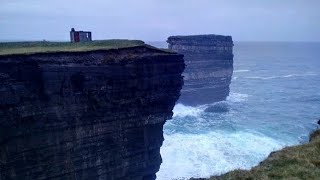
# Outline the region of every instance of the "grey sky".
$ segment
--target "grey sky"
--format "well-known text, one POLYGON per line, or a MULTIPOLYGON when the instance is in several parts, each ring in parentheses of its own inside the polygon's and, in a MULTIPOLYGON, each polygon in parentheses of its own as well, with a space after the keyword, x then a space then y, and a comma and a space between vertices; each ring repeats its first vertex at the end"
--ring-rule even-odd
POLYGON ((84 30, 92 30, 94 39, 124 38, 161 41, 166 40, 168 36, 173 35, 200 34, 215 34, 232 35, 234 40, 239 41, 320 41, 320 0, 79 0, 75 1, 61 0, 0 0, 0 39, 13 40, 68 40, 69 36, 68 33, 71 27, 84 30))

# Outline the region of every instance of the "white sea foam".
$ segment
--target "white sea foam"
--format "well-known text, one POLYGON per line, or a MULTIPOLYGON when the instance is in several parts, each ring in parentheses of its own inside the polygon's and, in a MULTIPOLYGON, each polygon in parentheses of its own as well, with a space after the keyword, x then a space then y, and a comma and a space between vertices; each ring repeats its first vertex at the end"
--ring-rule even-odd
MULTIPOLYGON (((173 112, 174 113, 173 118, 177 117, 183 117, 190 116, 199 117, 201 113, 203 113, 208 107, 212 105, 213 104, 208 104, 194 107, 195 106, 187 106, 182 104, 178 104, 174 107, 173 112)), ((247 100, 249 96, 248 94, 236 93, 229 93, 231 94, 227 97, 227 101, 225 102, 229 103, 242 102, 247 100)), ((219 103, 218 101, 217 103, 219 103)), ((216 103, 212 103, 214 104, 216 103)))
POLYGON ((218 175, 236 169, 249 169, 261 162, 273 151, 278 150, 288 145, 292 145, 298 143, 293 140, 289 142, 287 138, 280 139, 260 133, 254 130, 247 129, 240 125, 229 123, 232 119, 220 121, 231 126, 220 126, 219 121, 211 119, 220 115, 209 115, 206 109, 221 103, 225 105, 240 104, 247 101, 251 95, 239 93, 231 93, 226 101, 222 102, 194 107, 181 104, 177 104, 173 110, 174 114, 173 119, 167 122, 164 128, 164 142, 161 148, 161 154, 163 162, 157 175, 157 180, 184 179, 188 179, 192 177, 208 177, 212 175, 218 175))
POLYGON ((235 76, 231 78, 233 79, 231 80, 234 80, 239 79, 237 78, 239 77, 235 76))
POLYGON ((249 96, 248 94, 234 93, 229 93, 231 94, 227 97, 227 101, 230 102, 242 102, 247 100, 249 96))
POLYGON ((247 76, 249 77, 245 77, 243 78, 252 79, 259 79, 264 80, 277 78, 277 76, 264 77, 256 76, 247 76))
POLYGON ((244 77, 244 78, 251 79, 256 79, 267 80, 271 79, 284 78, 300 77, 311 76, 316 76, 319 74, 315 73, 307 73, 303 74, 291 74, 279 76, 271 76, 267 77, 253 76, 244 77))
POLYGON ((206 106, 207 105, 195 107, 191 106, 186 106, 182 104, 178 104, 174 107, 173 112, 174 113, 173 117, 177 117, 177 116, 181 117, 190 116, 196 116, 198 117, 204 110, 206 106))
POLYGON ((236 73, 245 72, 249 72, 251 70, 243 69, 244 70, 241 69, 239 70, 235 70, 232 72, 236 73))
POLYGON ((239 168, 243 169, 247 169, 258 164, 262 160, 267 157, 270 152, 282 148, 285 144, 276 140, 254 132, 237 131, 233 132, 223 131, 215 131, 205 134, 178 134, 165 135, 165 140, 163 145, 161 148, 161 153, 163 160, 160 170, 157 174, 158 180, 178 179, 194 177, 208 177, 211 175, 216 175, 227 172, 231 170, 239 168))

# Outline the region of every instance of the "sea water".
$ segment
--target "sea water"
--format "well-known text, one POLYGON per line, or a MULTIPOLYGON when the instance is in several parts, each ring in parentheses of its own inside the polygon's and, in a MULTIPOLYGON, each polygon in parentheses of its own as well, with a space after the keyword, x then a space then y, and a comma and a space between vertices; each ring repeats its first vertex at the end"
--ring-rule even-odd
MULTIPOLYGON (((234 71, 231 86, 231 92, 226 101, 194 107, 177 104, 173 110, 174 114, 172 119, 167 121, 164 127, 164 141, 160 151, 163 161, 156 178, 160 180, 177 179, 186 179, 192 177, 208 177, 212 175, 218 175, 236 169, 249 169, 261 162, 273 151, 281 149, 287 146, 295 145, 307 142, 309 133, 317 128, 316 122, 320 117, 320 43, 303 43, 239 42, 234 45, 234 71)), ((161 43, 154 45, 163 46, 161 43)))

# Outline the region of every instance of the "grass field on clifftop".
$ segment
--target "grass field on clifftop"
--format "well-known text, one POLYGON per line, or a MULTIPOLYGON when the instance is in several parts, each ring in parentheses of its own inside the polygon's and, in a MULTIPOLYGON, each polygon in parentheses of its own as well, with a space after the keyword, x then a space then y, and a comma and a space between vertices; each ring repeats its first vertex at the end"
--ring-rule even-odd
POLYGON ((220 176, 214 176, 208 179, 211 180, 251 180, 284 179, 293 180, 302 179, 315 180, 320 179, 320 129, 311 134, 309 143, 302 145, 284 148, 284 149, 270 154, 268 158, 259 165, 248 171, 244 170, 236 170, 220 176))
POLYGON ((56 52, 75 52, 84 51, 97 50, 114 49, 130 47, 144 45, 144 42, 139 40, 98 40, 100 41, 82 42, 77 43, 63 42, 53 42, 45 41, 23 42, 10 42, 0 43, 0 55, 23 54, 41 53, 56 52))

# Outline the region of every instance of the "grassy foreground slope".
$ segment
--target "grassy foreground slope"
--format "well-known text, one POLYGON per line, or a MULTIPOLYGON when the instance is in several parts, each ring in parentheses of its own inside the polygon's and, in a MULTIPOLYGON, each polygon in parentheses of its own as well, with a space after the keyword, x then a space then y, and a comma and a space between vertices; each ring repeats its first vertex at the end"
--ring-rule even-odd
POLYGON ((310 142, 306 144, 290 147, 285 148, 279 151, 271 153, 267 159, 262 162, 257 166, 250 170, 235 170, 220 176, 214 176, 208 179, 211 180, 246 180, 255 179, 259 180, 278 179, 284 179, 295 180, 299 179, 314 180, 320 180, 320 129, 310 135, 310 142))
POLYGON ((136 40, 98 40, 100 41, 82 42, 77 43, 63 42, 51 42, 45 41, 23 42, 10 42, 0 43, 0 55, 23 54, 41 53, 54 52, 71 52, 88 51, 95 50, 116 49, 130 47, 145 45, 144 41, 136 40))

